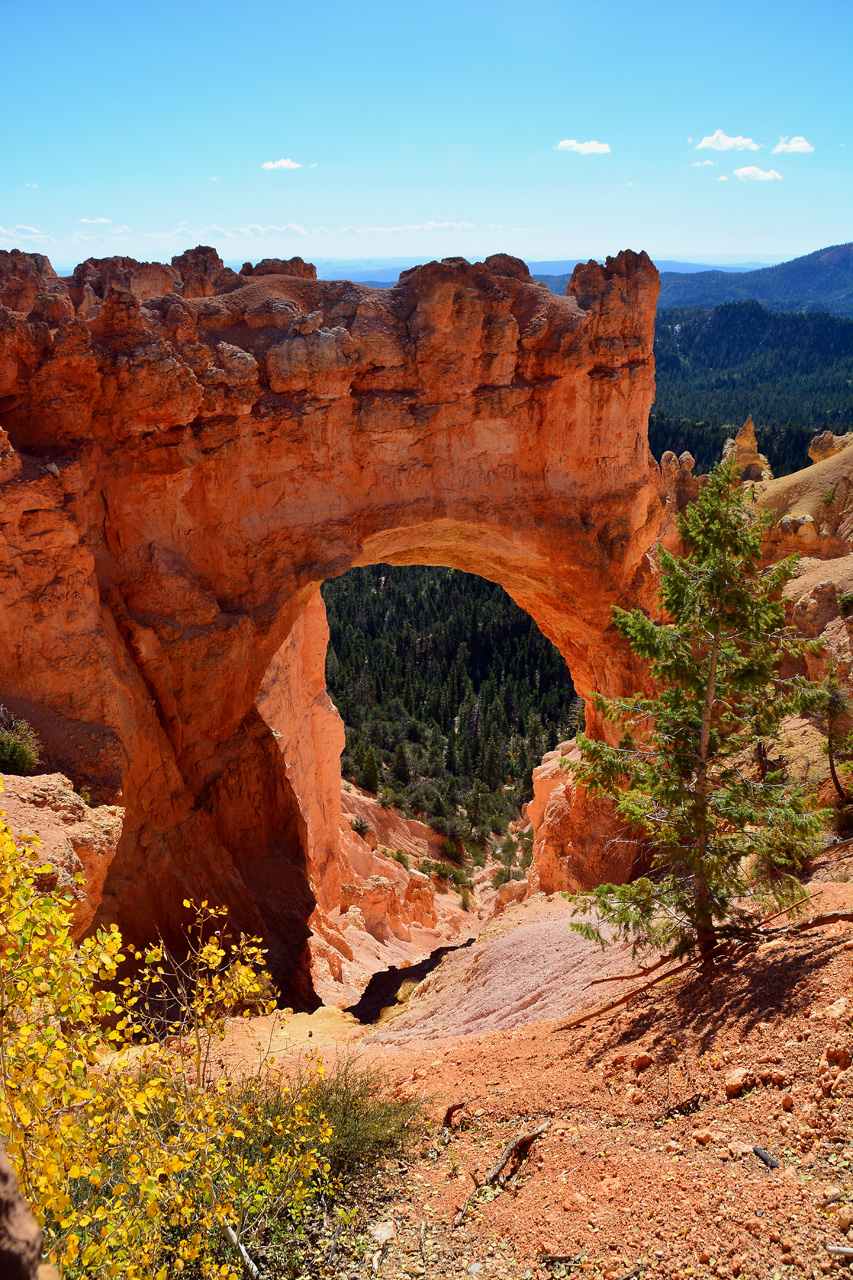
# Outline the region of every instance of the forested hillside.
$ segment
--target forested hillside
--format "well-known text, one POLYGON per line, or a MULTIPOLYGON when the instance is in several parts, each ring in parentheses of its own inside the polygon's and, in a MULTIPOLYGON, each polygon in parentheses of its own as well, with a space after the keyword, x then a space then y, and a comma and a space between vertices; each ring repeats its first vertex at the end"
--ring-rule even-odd
POLYGON ((718 271, 710 271, 688 274, 661 272, 660 307, 697 305, 712 306, 731 301, 757 300, 778 312, 826 311, 841 316, 853 316, 853 243, 821 249, 791 261, 745 273, 734 274, 718 271))
MULTIPOLYGON (((661 284, 659 307, 690 306, 713 307, 725 302, 757 300, 776 312, 798 312, 821 311, 843 316, 853 316, 853 243, 825 248, 791 261, 752 271, 710 270, 688 272, 666 270, 668 263, 660 262, 661 284)), ((564 295, 571 271, 557 274, 533 274, 556 294, 564 295)))
POLYGON ((706 470, 719 458, 723 443, 752 413, 761 445, 777 475, 808 466, 808 444, 815 433, 827 427, 839 435, 853 426, 853 321, 823 313, 779 314, 755 302, 737 302, 711 308, 671 308, 657 311, 655 338, 657 394, 650 422, 650 445, 656 458, 668 447, 680 453, 686 447, 696 458, 699 470, 706 470))
POLYGON ((414 814, 421 814, 461 849, 461 842, 481 846, 490 830, 505 834, 507 822, 531 794, 531 771, 544 754, 572 731, 580 708, 563 657, 498 585, 450 569, 379 566, 354 570, 323 585, 331 634, 327 662, 327 685, 347 727, 347 746, 342 758, 342 774, 414 814))

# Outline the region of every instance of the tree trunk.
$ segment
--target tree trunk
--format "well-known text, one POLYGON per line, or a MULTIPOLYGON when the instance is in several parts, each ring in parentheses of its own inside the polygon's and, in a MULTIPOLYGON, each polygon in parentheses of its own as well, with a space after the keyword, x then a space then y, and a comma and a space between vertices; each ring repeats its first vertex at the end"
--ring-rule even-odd
POLYGON ((836 771, 834 747, 832 733, 832 722, 829 716, 827 718, 827 744, 829 768, 832 779, 837 792, 843 804, 850 803, 850 797, 841 784, 836 771))
POLYGON ((708 826, 708 763, 711 723, 715 698, 716 676, 719 653, 719 625, 714 635, 710 658, 707 688, 701 728, 695 788, 698 799, 697 810, 697 837, 693 881, 694 909, 697 946, 705 969, 713 964, 711 953, 716 946, 717 938, 710 907, 710 892, 705 873, 709 833, 708 826))

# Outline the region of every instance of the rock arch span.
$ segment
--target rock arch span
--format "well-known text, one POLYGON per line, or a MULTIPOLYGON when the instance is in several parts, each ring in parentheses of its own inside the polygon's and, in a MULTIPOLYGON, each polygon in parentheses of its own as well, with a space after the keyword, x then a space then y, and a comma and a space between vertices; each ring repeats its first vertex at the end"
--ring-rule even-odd
POLYGON ((580 693, 625 691, 634 681, 633 661, 610 623, 612 605, 646 599, 663 507, 660 473, 647 448, 647 420, 654 393, 652 344, 658 275, 646 255, 630 253, 577 268, 564 299, 531 280, 524 263, 500 254, 477 266, 455 258, 407 271, 392 290, 319 280, 301 259, 229 272, 211 250, 197 250, 164 267, 119 259, 83 264, 67 282, 56 278, 45 259, 21 254, 0 261, 0 369, 2 588, 0 697, 38 724, 53 756, 75 778, 127 806, 122 839, 102 885, 92 884, 100 920, 116 920, 137 936, 176 929, 187 894, 227 902, 237 926, 266 934, 276 975, 300 998, 308 920, 317 901, 331 903, 340 879, 334 818, 335 729, 323 685, 324 619, 318 585, 358 564, 444 564, 500 582, 564 653, 580 693))

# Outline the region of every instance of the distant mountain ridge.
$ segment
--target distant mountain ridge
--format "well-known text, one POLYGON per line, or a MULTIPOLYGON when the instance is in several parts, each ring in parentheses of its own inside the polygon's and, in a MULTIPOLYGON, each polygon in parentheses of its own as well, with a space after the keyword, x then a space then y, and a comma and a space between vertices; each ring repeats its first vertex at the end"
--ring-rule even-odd
MULTIPOLYGON (((774 312, 803 312, 820 311, 842 316, 853 316, 853 242, 820 249, 791 261, 747 272, 708 270, 689 273, 662 270, 659 308, 682 306, 713 307, 726 302, 758 301, 774 312)), ((558 294, 564 294, 571 273, 556 275, 539 274, 534 276, 558 294)), ((670 265, 661 261, 659 268, 670 265)))

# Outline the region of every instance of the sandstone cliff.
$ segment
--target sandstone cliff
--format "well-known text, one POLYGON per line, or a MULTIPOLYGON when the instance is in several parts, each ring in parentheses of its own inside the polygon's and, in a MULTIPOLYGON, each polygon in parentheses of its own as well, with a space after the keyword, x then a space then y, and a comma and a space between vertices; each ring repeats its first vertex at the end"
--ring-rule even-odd
MULTIPOLYGON (((88 888, 99 921, 116 920, 137 937, 179 929, 185 895, 228 902, 236 927, 266 935, 272 966, 295 1000, 312 1001, 307 944, 312 912, 332 910, 346 871, 335 837, 335 733, 322 686, 323 623, 316 589, 324 578, 373 562, 443 564, 498 580, 567 656, 579 692, 623 693, 635 682, 635 664, 611 625, 611 606, 649 599, 655 569, 647 555, 662 521, 661 475, 647 451, 646 421, 653 394, 652 336, 658 277, 647 256, 630 253, 577 268, 564 299, 532 281, 523 263, 501 254, 475 265, 453 258, 406 272, 385 292, 346 282, 320 282, 300 259, 230 273, 210 249, 198 249, 164 266, 123 259, 88 261, 63 282, 40 255, 0 256, 0 540, 0 699, 37 725, 53 766, 90 788, 96 802, 124 806, 124 827, 102 887, 93 873, 88 888)), ((594 852, 577 831, 577 865, 594 852)))

